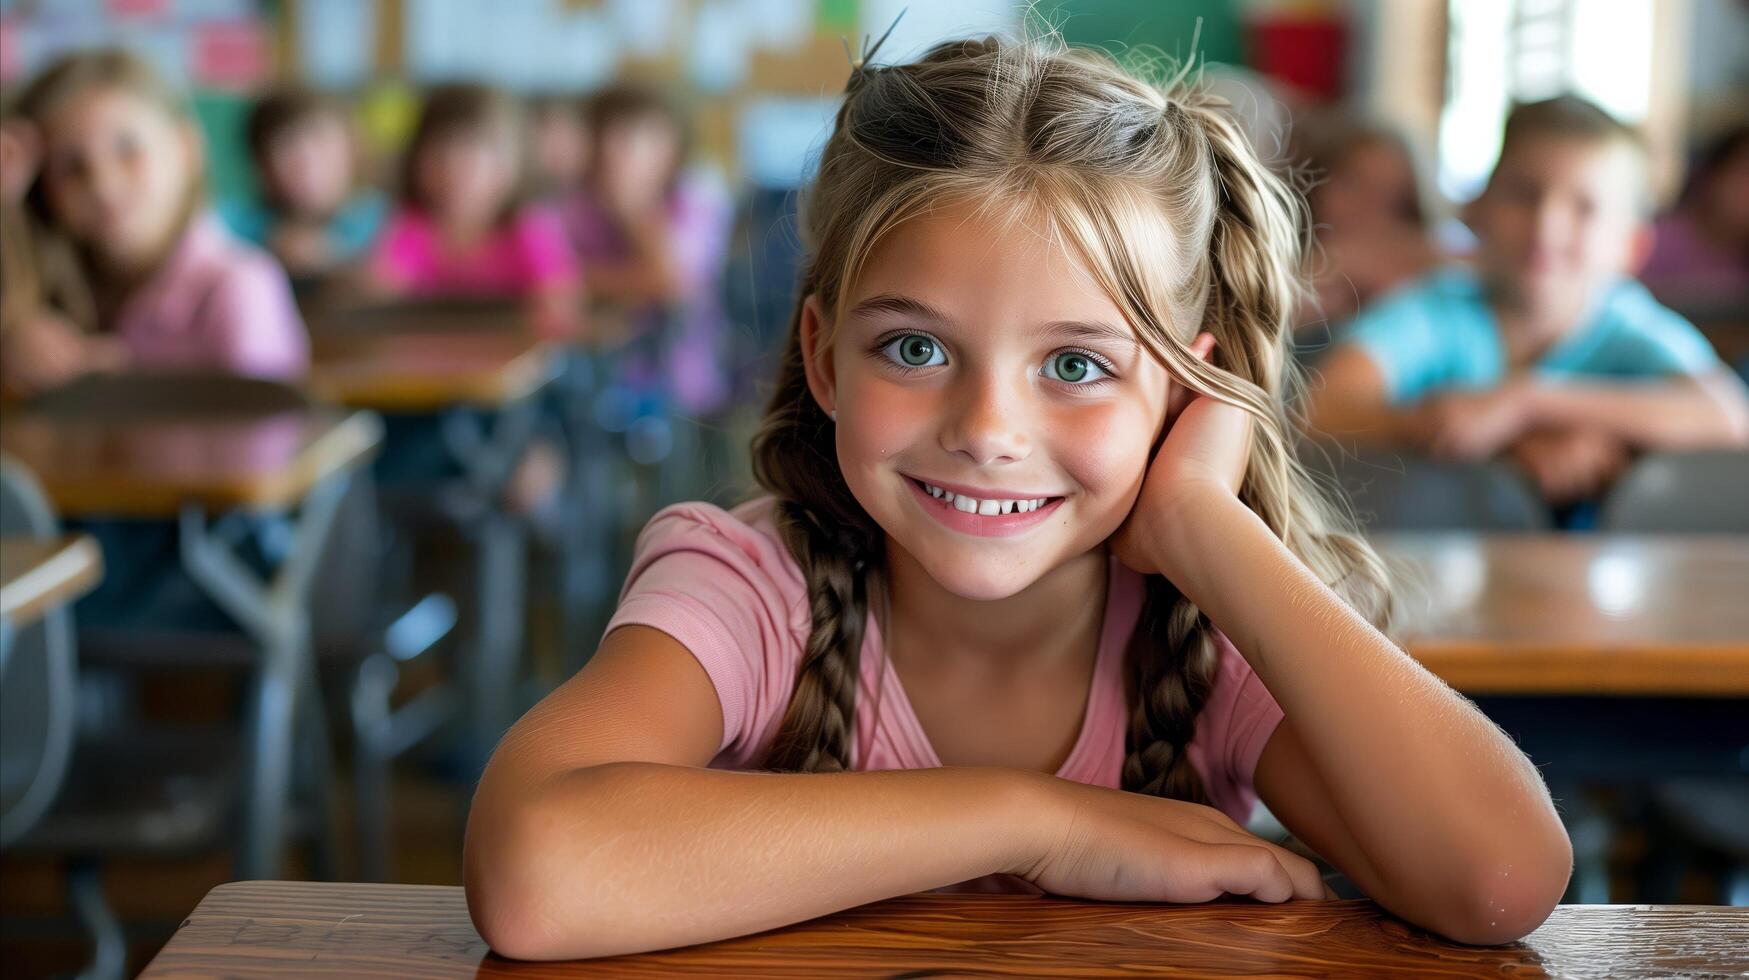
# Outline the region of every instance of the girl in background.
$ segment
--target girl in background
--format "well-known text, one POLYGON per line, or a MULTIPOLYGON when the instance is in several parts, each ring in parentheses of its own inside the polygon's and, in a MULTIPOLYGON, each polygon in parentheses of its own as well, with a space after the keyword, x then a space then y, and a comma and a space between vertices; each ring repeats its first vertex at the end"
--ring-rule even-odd
POLYGON ((558 202, 568 201, 582 190, 591 152, 591 144, 586 105, 576 97, 562 94, 550 94, 532 98, 530 105, 533 176, 536 192, 542 199, 558 202))
POLYGON ((256 103, 247 122, 246 139, 257 177, 260 201, 239 202, 226 210, 226 219, 237 233, 272 252, 299 283, 320 281, 365 255, 380 229, 387 209, 384 198, 361 181, 361 149, 346 105, 334 96, 308 89, 288 88, 269 93, 256 103))
POLYGON ((574 333, 580 321, 581 283, 577 261, 556 213, 529 205, 525 122, 519 105, 507 94, 485 85, 457 84, 437 88, 428 96, 403 162, 400 204, 390 217, 369 265, 370 277, 378 291, 394 296, 516 299, 527 303, 533 323, 544 335, 565 336, 574 333))
MULTIPOLYGON (((701 177, 684 172, 689 150, 688 128, 683 113, 660 91, 628 85, 609 89, 592 100, 589 125, 593 146, 586 193, 572 202, 566 214, 570 234, 589 273, 591 296, 624 307, 636 320, 661 319, 661 324, 636 323, 637 332, 667 328, 662 381, 686 415, 707 415, 722 407, 730 390, 725 368, 726 323, 718 295, 732 214, 725 197, 701 177)), ((635 374, 641 367, 631 358, 625 368, 635 374)))
POLYGON ((1256 800, 1387 909, 1463 943, 1506 943, 1542 923, 1568 882, 1571 847, 1536 769, 1492 723, 1378 631, 1389 592, 1380 561, 1294 463, 1287 403, 1295 377, 1287 343, 1300 292, 1302 216, 1298 197, 1262 164, 1223 106, 1194 90, 1142 83, 1097 53, 994 39, 942 43, 912 65, 856 68, 803 213, 808 252, 780 375, 752 456, 766 496, 729 511, 692 503, 665 510, 644 529, 619 608, 594 659, 512 728, 489 763, 469 814, 463 872, 474 924, 499 953, 532 959, 606 955, 694 944, 764 930, 875 900, 955 884, 1123 901, 1203 902, 1229 892, 1271 902, 1327 896, 1313 864, 1242 829, 1256 800))
POLYGON ((93 51, 67 56, 43 72, 19 97, 16 111, 41 139, 41 167, 25 201, 38 263, 62 270, 55 277, 55 316, 31 318, 6 326, 3 373, 9 389, 26 394, 58 386, 88 371, 132 369, 213 369, 267 377, 297 377, 307 368, 307 340, 284 272, 271 257, 236 239, 206 210, 203 187, 204 153, 201 138, 181 96, 140 59, 123 51, 93 51))

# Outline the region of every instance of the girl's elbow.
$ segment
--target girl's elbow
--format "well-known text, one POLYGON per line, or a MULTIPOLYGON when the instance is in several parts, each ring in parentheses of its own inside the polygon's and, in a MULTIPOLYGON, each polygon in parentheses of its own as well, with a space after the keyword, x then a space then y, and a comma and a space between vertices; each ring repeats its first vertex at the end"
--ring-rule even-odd
POLYGON ((1536 852, 1517 858, 1478 862, 1465 885, 1455 890, 1458 900, 1444 908, 1443 921, 1432 924, 1434 929, 1452 940, 1473 945, 1496 945, 1515 942, 1539 928, 1557 906, 1568 885, 1572 869, 1572 851, 1565 833, 1557 829, 1558 837, 1536 852))
POLYGON ((550 869, 549 829, 537 803, 528 803, 513 812, 483 822, 476 813, 471 821, 464 848, 464 889, 470 916, 477 931, 495 953, 514 960, 548 960, 588 955, 574 949, 576 936, 568 936, 560 929, 555 912, 561 899, 560 888, 550 869))

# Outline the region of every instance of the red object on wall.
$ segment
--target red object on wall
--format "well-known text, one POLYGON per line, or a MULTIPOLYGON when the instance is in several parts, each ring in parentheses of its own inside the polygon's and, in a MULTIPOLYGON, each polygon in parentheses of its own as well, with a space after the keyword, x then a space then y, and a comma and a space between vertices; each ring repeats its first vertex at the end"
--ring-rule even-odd
POLYGON ((192 78, 199 84, 217 87, 244 88, 256 86, 266 79, 270 71, 268 41, 260 25, 249 21, 208 23, 195 29, 192 39, 192 78))
POLYGON ((1336 99, 1342 95, 1348 28, 1339 16, 1300 13, 1292 14, 1259 15, 1249 20, 1247 33, 1247 62, 1257 71, 1322 100, 1336 99))
POLYGON ((138 18, 161 18, 169 13, 169 0, 106 0, 105 9, 110 16, 121 18, 129 17, 138 18))

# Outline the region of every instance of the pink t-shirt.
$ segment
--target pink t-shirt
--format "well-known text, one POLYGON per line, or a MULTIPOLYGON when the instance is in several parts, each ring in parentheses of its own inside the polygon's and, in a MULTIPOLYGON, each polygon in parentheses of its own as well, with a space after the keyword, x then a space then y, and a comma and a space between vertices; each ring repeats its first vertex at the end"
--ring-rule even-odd
MULTIPOLYGON (((750 769, 764 756, 789 703, 811 620, 803 575, 774 527, 771 498, 760 498, 728 512, 702 502, 676 505, 659 512, 640 533, 633 565, 608 629, 637 624, 660 629, 689 649, 707 671, 720 699, 725 727, 713 768, 750 769)), ((1212 690, 1199 716, 1187 752, 1215 807, 1243 824, 1257 801, 1251 781, 1260 754, 1284 713, 1227 638, 1218 635, 1219 662, 1212 690)), ((1123 677, 1124 652, 1143 604, 1143 578, 1114 560, 1095 669, 1081 731, 1058 777, 1119 789, 1127 723, 1123 677)), ((928 768, 941 766, 884 651, 877 618, 871 613, 862 650, 852 741, 851 768, 857 771, 928 768)), ((989 890, 1036 890, 1020 880, 996 876, 966 885, 989 890)))
POLYGON ((379 240, 370 263, 374 277, 410 294, 421 296, 476 296, 518 298, 544 288, 567 285, 578 277, 578 266, 562 222, 551 210, 529 206, 466 251, 454 253, 446 246, 435 223, 419 212, 404 208, 394 211, 379 240))
POLYGON ((210 216, 197 217, 162 267, 124 302, 114 317, 113 328, 134 366, 148 370, 213 369, 260 377, 297 378, 308 369, 308 338, 284 271, 270 255, 237 239, 210 216))

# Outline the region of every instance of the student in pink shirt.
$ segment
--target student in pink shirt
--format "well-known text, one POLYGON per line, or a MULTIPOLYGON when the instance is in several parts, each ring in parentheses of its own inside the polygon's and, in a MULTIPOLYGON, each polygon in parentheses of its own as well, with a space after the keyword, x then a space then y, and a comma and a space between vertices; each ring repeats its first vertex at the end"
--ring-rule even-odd
POLYGON ((203 153, 199 133, 181 98, 143 62, 124 51, 97 51, 67 56, 40 75, 19 99, 18 112, 41 135, 41 170, 26 200, 39 267, 55 270, 54 306, 5 328, 5 377, 9 390, 25 394, 57 386, 89 370, 213 369, 266 377, 299 377, 308 366, 307 338, 284 273, 270 256, 235 239, 206 211, 203 199, 203 153))
POLYGON ((404 160, 400 204, 381 233, 369 269, 376 288, 390 295, 420 297, 489 297, 527 300, 539 329, 562 335, 575 329, 579 320, 580 281, 577 263, 558 215, 550 209, 527 204, 526 137, 520 106, 510 96, 487 85, 459 84, 438 87, 428 97, 404 160))
POLYGON ((1378 632, 1389 592, 1380 560, 1294 463, 1287 411, 1288 341, 1300 291, 1300 199, 1260 161, 1225 106, 1200 90, 1141 82, 1104 56, 1053 39, 944 42, 913 64, 856 69, 804 212, 808 247, 789 339, 751 463, 768 496, 728 512, 693 503, 660 513, 644 531, 617 615, 593 660, 507 733, 485 771, 469 817, 463 871, 474 925, 497 952, 524 959, 597 956, 687 945, 765 930, 886 897, 947 886, 1020 887, 1097 900, 1203 902, 1228 892, 1270 902, 1327 897, 1314 864, 1241 828, 1254 799, 1391 912, 1463 943, 1502 943, 1526 934, 1547 916, 1568 883, 1572 849, 1536 769, 1491 722, 1378 632))

